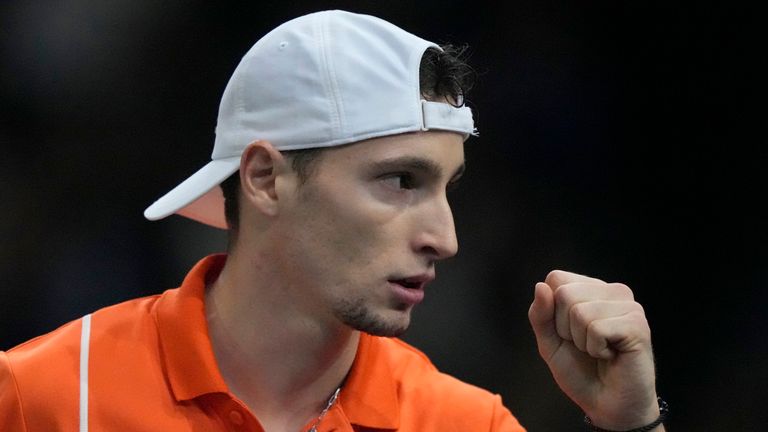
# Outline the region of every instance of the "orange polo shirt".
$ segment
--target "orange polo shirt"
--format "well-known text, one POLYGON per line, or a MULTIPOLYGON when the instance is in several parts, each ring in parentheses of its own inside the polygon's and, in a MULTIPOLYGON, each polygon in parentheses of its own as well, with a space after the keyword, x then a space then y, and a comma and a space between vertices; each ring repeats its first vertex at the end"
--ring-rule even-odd
MULTIPOLYGON (((218 275, 226 259, 225 255, 214 255, 201 260, 188 274, 181 287, 159 295, 137 299, 105 308, 0 354, 0 432, 101 431, 165 431, 264 431, 257 419, 229 390, 217 367, 208 333, 204 310, 205 285, 218 275)), ((352 432, 374 429, 404 431, 493 431, 516 432, 524 430, 502 403, 500 397, 439 372, 422 352, 399 340, 362 334, 353 366, 336 403, 319 424, 318 431, 352 432)))

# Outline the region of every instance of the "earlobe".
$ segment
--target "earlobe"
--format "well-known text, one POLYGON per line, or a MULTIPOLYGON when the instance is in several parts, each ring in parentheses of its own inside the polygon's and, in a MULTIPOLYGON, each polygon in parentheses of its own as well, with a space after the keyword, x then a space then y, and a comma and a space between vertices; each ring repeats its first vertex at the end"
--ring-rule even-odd
POLYGON ((273 217, 277 212, 278 206, 278 195, 276 189, 276 178, 285 164, 285 160, 282 154, 271 145, 270 141, 255 141, 248 146, 242 154, 240 166, 241 194, 243 206, 248 205, 254 208, 259 212, 273 217))

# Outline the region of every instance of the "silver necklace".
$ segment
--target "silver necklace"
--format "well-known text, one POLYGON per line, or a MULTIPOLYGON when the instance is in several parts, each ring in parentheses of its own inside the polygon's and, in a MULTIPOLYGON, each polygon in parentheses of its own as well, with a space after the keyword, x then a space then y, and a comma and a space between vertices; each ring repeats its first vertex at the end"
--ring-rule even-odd
POLYGON ((317 432, 317 427, 323 418, 332 407, 336 401, 340 392, 341 388, 342 387, 338 387, 328 401, 325 408, 321 412, 312 425, 309 430, 309 432, 317 432))

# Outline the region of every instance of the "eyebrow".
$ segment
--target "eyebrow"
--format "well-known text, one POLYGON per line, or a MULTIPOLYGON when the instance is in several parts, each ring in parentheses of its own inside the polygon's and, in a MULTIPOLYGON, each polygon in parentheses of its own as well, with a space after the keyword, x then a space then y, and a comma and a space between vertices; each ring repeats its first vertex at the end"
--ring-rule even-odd
MULTIPOLYGON (((408 170, 420 172, 437 178, 442 177, 443 173, 442 167, 433 161, 425 158, 409 156, 401 156, 377 161, 371 164, 375 170, 408 170)), ((454 172, 451 177, 451 181, 455 181, 463 175, 466 166, 463 162, 454 172)))

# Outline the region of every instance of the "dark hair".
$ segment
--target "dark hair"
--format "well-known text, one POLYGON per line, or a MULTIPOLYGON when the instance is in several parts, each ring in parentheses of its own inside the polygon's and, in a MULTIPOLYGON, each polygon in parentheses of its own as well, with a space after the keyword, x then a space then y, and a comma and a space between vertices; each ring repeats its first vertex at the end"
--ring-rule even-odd
POLYGON ((465 96, 473 86, 476 75, 475 70, 466 63, 468 45, 458 47, 448 44, 441 46, 442 51, 432 48, 427 49, 422 57, 420 65, 420 90, 423 97, 428 100, 439 100, 445 98, 450 103, 458 107, 464 106, 465 96))
MULTIPOLYGON (((428 48, 422 57, 420 65, 420 89, 423 97, 428 100, 439 100, 444 98, 450 103, 456 106, 462 106, 465 101, 465 96, 472 87, 475 77, 475 71, 466 63, 467 53, 467 46, 456 47, 448 44, 441 46, 442 51, 435 48, 428 48)), ((225 200, 225 216, 229 229, 229 243, 231 248, 235 239, 239 225, 239 193, 240 187, 239 172, 236 172, 220 184, 225 200)), ((304 184, 312 175, 319 155, 323 152, 326 148, 312 148, 308 149, 285 151, 281 153, 290 158, 292 168, 297 174, 300 184, 304 184)))

